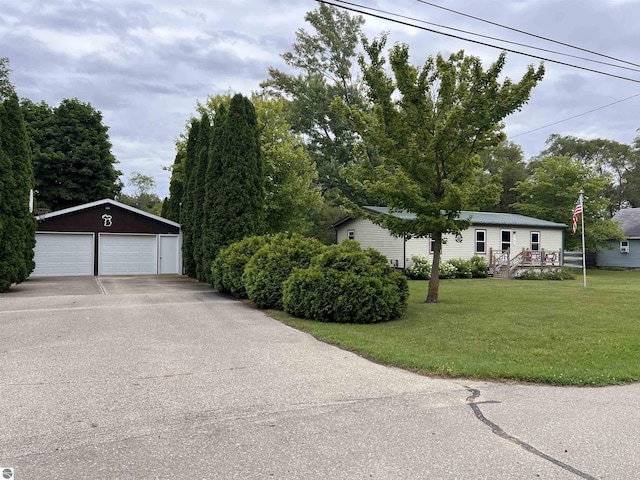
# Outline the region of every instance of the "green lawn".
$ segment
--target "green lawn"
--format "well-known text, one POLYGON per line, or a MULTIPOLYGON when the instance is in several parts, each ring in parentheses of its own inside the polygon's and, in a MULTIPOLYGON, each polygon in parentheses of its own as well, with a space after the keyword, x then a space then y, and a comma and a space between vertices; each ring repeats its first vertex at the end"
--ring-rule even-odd
POLYGON ((411 294, 407 313, 399 320, 381 324, 361 325, 327 324, 294 318, 282 312, 270 311, 271 315, 289 325, 312 334, 319 339, 358 353, 373 360, 426 374, 453 377, 470 377, 482 379, 504 379, 569 385, 606 385, 632 382, 640 379, 640 272, 595 270, 587 273, 588 288, 584 288, 581 274, 568 281, 529 281, 482 279, 440 281, 440 304, 424 304, 428 282, 410 281, 411 294))

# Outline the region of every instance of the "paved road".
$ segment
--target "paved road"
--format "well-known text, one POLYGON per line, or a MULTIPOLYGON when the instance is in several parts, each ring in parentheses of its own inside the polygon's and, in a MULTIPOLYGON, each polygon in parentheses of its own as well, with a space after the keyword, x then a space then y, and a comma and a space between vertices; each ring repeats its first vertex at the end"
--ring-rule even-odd
POLYGON ((464 380, 432 379, 372 363, 284 326, 250 307, 216 294, 207 286, 179 277, 108 278, 30 280, 0 298, 0 466, 15 468, 16 479, 572 479, 634 479, 640 470, 640 385, 595 389, 511 385, 464 380))

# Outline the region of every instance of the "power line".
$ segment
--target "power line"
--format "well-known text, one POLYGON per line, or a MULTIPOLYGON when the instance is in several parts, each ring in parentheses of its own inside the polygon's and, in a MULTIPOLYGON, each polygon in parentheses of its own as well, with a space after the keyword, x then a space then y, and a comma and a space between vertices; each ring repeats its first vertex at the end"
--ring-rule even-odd
MULTIPOLYGON (((494 45, 436 30, 395 19, 387 17, 367 11, 326 0, 315 0, 319 3, 333 6, 357 13, 370 16, 376 18, 438 34, 492 48, 501 50, 507 52, 525 56, 548 62, 566 66, 583 70, 636 83, 640 83, 640 80, 622 76, 560 61, 547 58, 494 45)), ((356 5, 361 8, 367 8, 366 6, 356 5)))
POLYGON ((617 101, 596 108, 573 116, 542 126, 533 129, 513 136, 510 136, 509 139, 515 138, 531 133, 565 122, 600 110, 618 104, 636 97, 640 97, 640 93, 633 95, 617 101))
MULTIPOLYGON (((395 13, 372 7, 366 6, 367 10, 376 12, 425 24, 454 31, 479 37, 514 45, 563 56, 577 59, 612 67, 638 72, 640 72, 640 69, 610 63, 557 51, 513 41, 503 39, 487 35, 477 33, 424 20, 418 18, 395 13)), ((337 0, 342 4, 360 7, 361 5, 351 2, 343 0, 337 0)))
POLYGON ((575 46, 564 42, 551 39, 546 37, 521 30, 478 17, 451 9, 446 7, 429 2, 425 0, 415 0, 421 3, 437 8, 470 18, 493 25, 540 39, 565 46, 603 57, 623 63, 629 64, 640 68, 640 64, 638 64, 620 59, 604 54, 599 53, 591 50, 575 46))

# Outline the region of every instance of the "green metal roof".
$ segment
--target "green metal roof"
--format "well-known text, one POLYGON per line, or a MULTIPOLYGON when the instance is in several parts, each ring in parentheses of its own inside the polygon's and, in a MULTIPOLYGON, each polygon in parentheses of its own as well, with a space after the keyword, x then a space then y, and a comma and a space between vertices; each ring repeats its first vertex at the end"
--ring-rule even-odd
MULTIPOLYGON (((471 220, 471 225, 492 225, 515 226, 520 226, 544 228, 567 228, 567 224, 553 222, 517 214, 487 212, 471 211, 461 211, 459 219, 471 220)), ((364 206, 363 209, 372 213, 389 214, 389 207, 364 206)), ((412 213, 404 211, 402 212, 394 212, 393 215, 399 218, 408 219, 414 219, 416 216, 412 213)))

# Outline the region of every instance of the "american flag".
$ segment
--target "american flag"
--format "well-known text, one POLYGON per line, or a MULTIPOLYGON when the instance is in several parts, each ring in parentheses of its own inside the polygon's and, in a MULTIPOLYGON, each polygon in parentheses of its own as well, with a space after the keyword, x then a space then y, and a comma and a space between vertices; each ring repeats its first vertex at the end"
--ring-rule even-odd
POLYGON ((573 212, 572 227, 572 232, 574 235, 577 229, 577 225, 579 216, 583 213, 582 196, 581 194, 578 200, 577 199, 576 205, 573 212))

